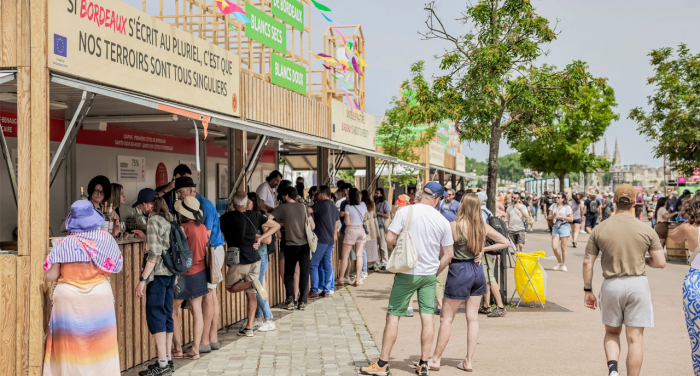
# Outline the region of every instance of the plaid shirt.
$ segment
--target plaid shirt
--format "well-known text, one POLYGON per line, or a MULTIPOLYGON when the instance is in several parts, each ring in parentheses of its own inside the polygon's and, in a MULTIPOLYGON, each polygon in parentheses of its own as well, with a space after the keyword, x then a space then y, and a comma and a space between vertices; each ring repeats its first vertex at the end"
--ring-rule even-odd
POLYGON ((154 262, 155 266, 148 279, 148 284, 152 281, 154 276, 171 276, 172 274, 163 264, 162 254, 169 248, 170 238, 170 231, 171 227, 169 222, 162 215, 152 215, 149 216, 147 224, 147 250, 148 248, 147 259, 148 262, 154 262))

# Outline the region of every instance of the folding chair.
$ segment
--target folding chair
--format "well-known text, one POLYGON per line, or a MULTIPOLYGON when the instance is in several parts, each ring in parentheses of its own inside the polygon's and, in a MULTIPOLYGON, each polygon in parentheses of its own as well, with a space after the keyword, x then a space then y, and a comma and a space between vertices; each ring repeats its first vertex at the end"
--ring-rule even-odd
MULTIPOLYGON (((543 308, 545 307, 543 303, 541 298, 537 292, 531 279, 534 273, 538 266, 540 266, 539 262, 539 258, 529 273, 521 259, 518 252, 516 252, 515 255, 516 260, 520 263, 528 279, 528 280, 524 288, 522 293, 519 297, 519 301, 516 306, 517 309, 522 301, 522 295, 524 295, 528 288, 528 286, 531 286, 533 291, 534 291, 539 303, 543 308)), ((511 301, 513 300, 514 296, 517 292, 517 289, 515 289, 511 297, 511 301)))

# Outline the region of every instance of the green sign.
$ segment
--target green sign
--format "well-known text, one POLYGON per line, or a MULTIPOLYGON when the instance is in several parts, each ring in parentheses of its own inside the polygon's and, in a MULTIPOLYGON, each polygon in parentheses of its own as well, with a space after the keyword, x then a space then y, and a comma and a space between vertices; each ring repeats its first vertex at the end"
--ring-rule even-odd
POLYGON ((246 13, 252 22, 246 25, 245 32, 246 36, 271 48, 281 53, 286 54, 286 27, 280 22, 274 19, 256 7, 246 2, 245 7, 246 13))
POLYGON ((292 90, 306 96, 307 85, 306 84, 306 70, 305 68, 278 55, 273 53, 271 56, 271 82, 276 85, 292 90))
POLYGON ((296 0, 272 0, 272 15, 277 17, 294 28, 302 32, 304 31, 304 9, 302 4, 296 0))

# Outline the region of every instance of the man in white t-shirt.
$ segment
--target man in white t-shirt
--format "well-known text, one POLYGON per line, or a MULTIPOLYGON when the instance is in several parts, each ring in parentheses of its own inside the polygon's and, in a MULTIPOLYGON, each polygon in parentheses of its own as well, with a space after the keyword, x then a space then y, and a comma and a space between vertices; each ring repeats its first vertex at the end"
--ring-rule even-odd
POLYGON ((276 197, 275 190, 279 185, 282 179, 280 171, 274 170, 266 177, 266 181, 259 185, 256 191, 258 199, 258 206, 261 211, 266 212, 271 212, 276 206, 276 197))
POLYGON ((524 204, 522 204, 522 197, 517 191, 513 195, 513 205, 509 206, 506 212, 506 219, 505 221, 508 227, 509 236, 517 247, 518 252, 524 252, 524 247, 526 236, 526 228, 527 218, 530 216, 524 204))
POLYGON ((421 356, 416 371, 419 375, 428 375, 428 361, 433 338, 433 322, 434 304, 437 275, 447 267, 453 255, 453 238, 449 222, 435 209, 441 197, 445 196, 445 189, 438 182, 429 182, 423 189, 420 202, 399 210, 388 229, 386 240, 389 244, 395 245, 399 235, 405 228, 409 213, 411 213, 411 222, 410 231, 417 255, 418 263, 417 267, 406 272, 396 274, 389 301, 387 318, 379 360, 369 366, 360 368, 360 373, 371 375, 386 375, 389 370, 388 360, 397 337, 399 318, 405 316, 412 295, 417 291, 422 326, 421 337, 421 356))

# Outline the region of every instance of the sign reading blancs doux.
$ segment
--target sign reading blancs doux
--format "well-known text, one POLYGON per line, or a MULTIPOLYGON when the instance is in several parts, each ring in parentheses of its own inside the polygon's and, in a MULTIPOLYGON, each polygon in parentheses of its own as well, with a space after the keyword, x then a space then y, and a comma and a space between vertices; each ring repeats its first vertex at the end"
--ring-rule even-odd
POLYGON ((302 4, 296 0, 272 0, 272 15, 277 17, 299 31, 304 32, 304 9, 302 4))
POLYGON ((239 56, 152 17, 118 0, 52 0, 48 2, 49 54, 49 69, 165 99, 183 103, 209 110, 239 116, 239 56))
POLYGON ((272 52, 271 57, 271 82, 276 85, 292 90, 306 96, 306 69, 303 67, 280 56, 272 52))
POLYGON ((245 35, 250 38, 267 46, 281 53, 286 54, 286 26, 261 10, 247 2, 245 4, 245 11, 252 22, 245 25, 245 35))
POLYGON ((353 112, 349 106, 342 102, 337 100, 332 100, 332 129, 331 140, 370 150, 375 150, 375 120, 373 116, 357 111, 353 112))

